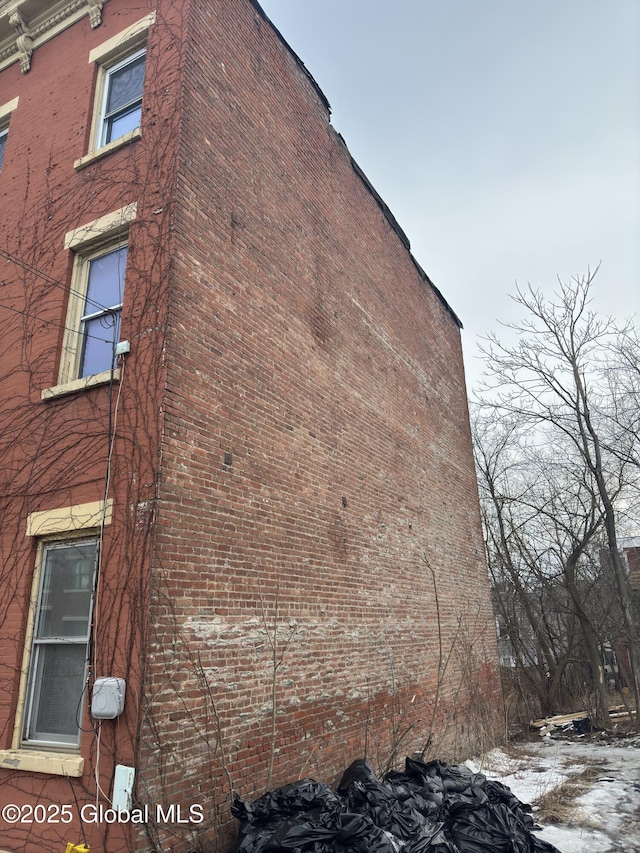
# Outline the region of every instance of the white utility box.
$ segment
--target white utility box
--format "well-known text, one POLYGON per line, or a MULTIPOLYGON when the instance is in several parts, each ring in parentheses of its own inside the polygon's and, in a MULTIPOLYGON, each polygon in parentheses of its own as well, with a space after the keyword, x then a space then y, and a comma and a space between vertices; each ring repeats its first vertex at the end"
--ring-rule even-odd
POLYGON ((122 713, 124 709, 125 691, 126 685, 124 679, 115 677, 102 677, 96 679, 93 688, 91 706, 91 714, 96 719, 114 719, 122 713))

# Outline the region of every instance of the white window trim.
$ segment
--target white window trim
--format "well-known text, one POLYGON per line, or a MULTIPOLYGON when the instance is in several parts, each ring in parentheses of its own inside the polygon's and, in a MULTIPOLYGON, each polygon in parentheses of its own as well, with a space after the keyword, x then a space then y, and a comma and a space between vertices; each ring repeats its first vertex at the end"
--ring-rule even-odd
MULTIPOLYGON (((114 249, 127 248, 127 236, 126 232, 117 236, 116 241, 77 253, 74 262, 71 290, 66 317, 60 366, 58 387, 61 385, 82 384, 86 379, 112 373, 108 367, 98 373, 79 376, 86 333, 83 329, 83 315, 85 307, 85 298, 88 290, 90 265, 93 260, 114 249)), ((109 337, 110 329, 105 331, 105 338, 109 337)))
MULTIPOLYGON (((105 139, 107 128, 107 102, 110 89, 110 82, 113 75, 123 68, 144 56, 146 66, 146 47, 128 52, 126 56, 117 62, 104 68, 104 83, 97 130, 98 136, 96 140, 99 149, 118 141, 123 135, 110 140, 105 139)), ((139 102, 141 112, 142 97, 141 93, 139 102)), ((134 131, 130 131, 123 136, 128 136, 134 131)), ((137 99, 134 103, 138 103, 137 99)))
POLYGON ((19 101, 19 96, 0 106, 0 125, 5 126, 5 121, 8 127, 8 120, 13 112, 17 109, 19 101))
POLYGON ((41 400, 47 400, 107 383, 119 379, 119 372, 108 370, 82 378, 76 377, 81 339, 80 324, 88 282, 85 274, 88 261, 99 252, 105 252, 112 248, 125 247, 128 243, 128 233, 130 225, 137 217, 137 203, 134 202, 120 209, 67 232, 64 242, 65 249, 70 249, 76 252, 66 317, 59 371, 57 385, 41 390, 41 400))
POLYGON ((66 382, 62 382, 49 388, 42 389, 41 394, 41 399, 45 401, 75 393, 112 382, 118 382, 120 378, 120 370, 116 368, 115 370, 102 372, 86 377, 66 382))
MULTIPOLYGON (((0 137, 8 138, 10 121, 11 115, 18 106, 19 98, 17 97, 0 106, 0 137)), ((4 156, 6 157, 6 146, 4 156)))
POLYGON ((101 526, 104 516, 104 524, 109 525, 112 520, 113 502, 110 498, 106 504, 102 501, 75 505, 51 510, 47 510, 30 513, 27 517, 26 535, 32 537, 41 537, 97 528, 101 526))
POLYGON ((26 535, 40 537, 32 585, 27 627, 21 669, 17 707, 11 749, 0 749, 0 768, 16 771, 36 772, 62 776, 79 777, 83 775, 84 759, 79 753, 79 747, 61 748, 54 751, 40 750, 21 746, 27 692, 32 640, 34 631, 42 567, 43 544, 53 539, 68 538, 83 538, 92 532, 96 534, 102 524, 111 525, 114 504, 111 499, 106 502, 100 501, 32 513, 27 516, 26 535))
POLYGON ((91 249, 109 241, 120 233, 126 231, 131 222, 135 220, 137 213, 137 202, 133 202, 119 209, 67 232, 64 241, 64 248, 77 250, 82 249, 91 249))
POLYGON ((145 48, 149 29, 156 22, 156 13, 153 12, 146 16, 90 51, 89 56, 89 64, 97 63, 98 67, 98 75, 93 110, 89 150, 86 155, 75 161, 74 168, 78 170, 141 137, 141 130, 138 128, 102 146, 103 111, 109 73, 115 66, 135 53, 145 48))
MULTIPOLYGON (((67 750, 78 750, 80 745, 81 720, 75 735, 64 739, 27 737, 27 729, 31 727, 33 713, 41 707, 41 689, 34 674, 40 667, 41 649, 71 645, 83 650, 84 663, 83 684, 86 676, 86 656, 89 640, 89 627, 91 623, 92 595, 88 589, 88 609, 84 621, 87 627, 85 635, 81 637, 69 637, 62 640, 58 638, 40 637, 36 633, 41 611, 51 609, 43 604, 45 590, 41 587, 46 559, 46 553, 59 547, 68 547, 75 541, 86 543, 93 542, 98 549, 98 530, 94 530, 82 531, 82 536, 64 535, 40 540, 38 544, 37 559, 37 568, 38 586, 35 599, 32 599, 33 619, 29 646, 25 646, 25 651, 29 650, 28 671, 24 702, 22 708, 22 727, 18 749, 67 750)), ((84 712, 84 687, 79 708, 81 716, 84 712)))
MULTIPOLYGON (((6 140, 8 136, 8 126, 2 127, 0 124, 0 142, 3 138, 6 140)), ((0 169, 1 171, 2 167, 4 160, 4 154, 2 158, 0 161, 0 169)), ((5 154, 6 152, 6 146, 5 148, 5 154)))
POLYGON ((91 50, 89 54, 89 65, 95 62, 101 65, 112 64, 118 59, 131 52, 137 47, 142 47, 145 42, 149 28, 156 23, 156 15, 154 11, 91 50))

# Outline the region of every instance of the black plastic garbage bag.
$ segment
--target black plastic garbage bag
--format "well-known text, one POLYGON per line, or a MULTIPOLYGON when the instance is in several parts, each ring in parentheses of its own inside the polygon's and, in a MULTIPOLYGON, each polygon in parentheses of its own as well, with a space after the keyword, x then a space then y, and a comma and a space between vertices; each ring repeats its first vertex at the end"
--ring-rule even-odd
POLYGON ((344 772, 340 781, 337 787, 338 794, 346 794, 353 783, 358 782, 371 782, 378 783, 378 778, 366 760, 362 759, 357 759, 352 762, 344 772))
POLYGON ((531 830, 535 828, 529 807, 518 800, 509 788, 463 766, 453 767, 439 761, 424 762, 416 759, 407 759, 404 772, 391 771, 381 782, 365 761, 355 761, 345 772, 335 794, 327 785, 307 779, 270 792, 252 803, 237 798, 231 812, 242 822, 236 853, 559 853, 556 848, 536 837, 531 830))
POLYGON ((242 822, 257 824, 271 822, 278 817, 299 815, 314 810, 333 810, 340 811, 342 807, 341 801, 328 785, 308 778, 300 781, 283 786, 260 797, 250 804, 237 796, 231 808, 232 814, 242 822))
POLYGON ((387 784, 399 802, 405 803, 414 811, 430 823, 439 822, 444 799, 441 793, 435 794, 431 794, 427 792, 423 792, 418 785, 413 785, 400 782, 393 782, 389 781, 387 784))
POLYGON ((416 780, 407 779, 403 774, 397 774, 397 779, 388 774, 385 778, 389 787, 400 801, 407 803, 417 812, 430 821, 436 821, 441 819, 443 813, 445 797, 443 792, 431 790, 416 780))
POLYGON ((362 815, 342 814, 328 826, 309 824, 299 824, 288 829, 285 834, 277 833, 277 840, 281 846, 272 849, 286 851, 313 851, 313 853, 370 853, 399 853, 399 846, 369 819, 362 815))
POLYGON ((366 762, 356 760, 345 772, 338 787, 349 811, 367 815, 378 826, 406 845, 422 838, 425 850, 424 839, 433 835, 438 824, 439 810, 443 799, 440 793, 432 795, 427 791, 426 796, 421 793, 422 786, 422 778, 417 778, 398 776, 399 781, 395 782, 389 781, 390 773, 383 782, 379 780, 366 762))
POLYGON ((518 820, 526 827, 530 830, 541 828, 534 823, 531 813, 531 806, 520 801, 513 793, 510 788, 495 780, 488 780, 485 785, 484 789, 491 803, 501 803, 507 806, 518 820))
POLYGON ((584 718, 573 721, 573 728, 576 733, 581 735, 590 733, 592 729, 591 721, 589 717, 584 717, 584 718))
POLYGON ((399 798, 392 787, 381 783, 356 782, 351 787, 345 798, 349 811, 369 816, 376 825, 390 833, 396 838, 408 842, 420 835, 424 829, 432 827, 435 822, 428 809, 421 810, 422 803, 416 803, 414 798, 403 800, 399 798))
MULTIPOLYGON (((268 853, 296 848, 283 847, 281 841, 294 826, 315 826, 320 820, 329 821, 332 815, 339 815, 343 809, 342 802, 326 784, 306 779, 269 792, 250 803, 236 796, 230 812, 240 821, 240 836, 234 850, 238 853, 268 853)), ((312 847, 305 848, 315 853, 325 853, 325 848, 320 846, 316 849, 312 847)), ((327 853, 334 853, 330 848, 326 848, 327 853)))
POLYGON ((451 811, 467 808, 472 809, 486 804, 489 800, 483 788, 487 780, 483 774, 474 773, 464 766, 452 767, 439 760, 426 763, 417 759, 406 758, 404 773, 393 771, 384 776, 387 784, 391 787, 417 811, 430 821, 446 819, 451 811))
POLYGON ((475 774, 469 769, 463 765, 457 766, 451 766, 440 760, 434 760, 426 762, 413 758, 405 758, 405 773, 408 777, 420 780, 429 787, 433 786, 448 793, 457 793, 465 791, 473 782, 474 777, 477 777, 480 784, 487 779, 481 774, 475 774))
POLYGON ((287 819, 280 822, 274 829, 263 827, 256 833, 245 833, 237 849, 238 853, 298 853, 361 853, 400 853, 400 844, 365 816, 352 814, 332 814, 326 813, 320 815, 318 819, 287 819))
POLYGON ((404 849, 403 853, 462 853, 462 851, 448 838, 443 824, 439 823, 424 828, 420 836, 410 841, 404 849))
POLYGON ((461 810, 453 820, 449 829, 450 838, 466 853, 529 853, 533 853, 534 849, 531 835, 504 804, 490 804, 473 810, 461 810))
POLYGON ((460 811, 449 827, 449 836, 464 853, 559 853, 555 847, 538 838, 520 822, 505 804, 491 804, 472 811, 460 811))

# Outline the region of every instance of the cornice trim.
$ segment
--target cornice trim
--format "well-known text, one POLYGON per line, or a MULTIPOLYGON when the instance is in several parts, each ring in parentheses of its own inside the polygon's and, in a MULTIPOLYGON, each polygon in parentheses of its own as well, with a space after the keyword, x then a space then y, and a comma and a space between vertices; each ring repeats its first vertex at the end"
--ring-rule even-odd
POLYGON ((0 71, 19 60, 23 74, 28 72, 31 65, 31 57, 34 50, 83 18, 88 15, 91 27, 95 28, 101 24, 103 7, 108 0, 62 0, 53 4, 44 0, 39 4, 43 10, 26 18, 24 0, 0 0, 0 71))

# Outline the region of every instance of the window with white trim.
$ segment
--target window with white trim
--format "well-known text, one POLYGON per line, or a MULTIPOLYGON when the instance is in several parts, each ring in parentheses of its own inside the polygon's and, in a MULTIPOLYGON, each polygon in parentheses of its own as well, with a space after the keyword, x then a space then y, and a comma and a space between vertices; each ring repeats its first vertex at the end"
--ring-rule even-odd
POLYGON ((66 317, 57 385, 41 392, 44 399, 80 390, 117 378, 116 361, 116 348, 120 340, 121 322, 128 249, 129 227, 136 217, 137 203, 133 202, 124 207, 73 229, 65 235, 64 247, 75 253, 66 317))
POLYGON ((91 50, 89 54, 89 64, 95 64, 97 70, 96 85, 88 152, 74 162, 74 169, 80 170, 141 137, 142 107, 149 28, 155 23, 156 15, 152 12, 91 50))
POLYGON ((127 244, 121 239, 117 244, 89 252, 76 254, 62 356, 60 381, 66 383, 112 370, 116 364, 116 346, 120 339, 121 318, 127 255, 127 244))
POLYGON ((3 164, 8 138, 9 128, 9 124, 12 112, 17 108, 19 99, 16 97, 11 101, 0 106, 0 171, 2 171, 3 164))
POLYGON ((130 133, 140 126, 142 110, 146 49, 141 49, 112 66, 101 69, 104 75, 102 104, 98 124, 97 147, 102 147, 130 133))
POLYGON ((7 141, 8 135, 8 128, 2 129, 0 126, 0 172, 2 168, 7 141))
POLYGON ((79 260, 84 297, 83 313, 80 319, 79 342, 77 357, 76 378, 82 378, 114 368, 116 359, 115 350, 120 338, 120 331, 127 249, 124 245, 79 260))
POLYGON ((22 739, 23 744, 38 746, 46 745, 76 747, 79 741, 83 709, 92 599, 91 592, 96 557, 97 537, 81 539, 45 542, 41 544, 39 566, 40 575, 29 667, 27 694, 24 712, 22 739))

